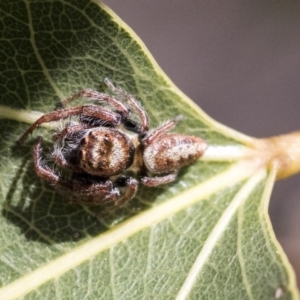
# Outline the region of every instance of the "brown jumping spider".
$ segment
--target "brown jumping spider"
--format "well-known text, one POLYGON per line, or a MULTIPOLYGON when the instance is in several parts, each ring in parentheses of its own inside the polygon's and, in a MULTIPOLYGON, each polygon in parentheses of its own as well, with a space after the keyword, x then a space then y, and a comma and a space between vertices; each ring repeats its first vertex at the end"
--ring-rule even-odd
POLYGON ((134 97, 122 89, 113 85, 109 80, 103 80, 113 95, 104 94, 94 90, 88 89, 83 90, 62 102, 65 105, 81 96, 113 108, 112 111, 96 105, 88 105, 66 108, 45 114, 29 127, 18 141, 22 144, 30 133, 43 123, 66 119, 70 119, 63 127, 53 135, 54 149, 49 156, 53 162, 51 167, 42 162, 41 151, 42 137, 39 137, 34 149, 34 164, 36 174, 52 185, 60 192, 67 196, 72 202, 87 204, 100 204, 111 203, 117 206, 122 205, 133 198, 138 188, 138 181, 128 175, 128 171, 136 172, 142 184, 153 187, 169 183, 175 180, 179 169, 196 161, 204 152, 207 146, 206 142, 198 137, 167 132, 173 129, 181 118, 180 116, 166 122, 157 128, 149 131, 149 122, 147 114, 134 97), (124 129, 137 134, 132 139, 125 133, 124 129), (130 120, 131 110, 135 113, 139 121, 130 120), (70 118, 75 116, 78 120, 74 123, 70 118))

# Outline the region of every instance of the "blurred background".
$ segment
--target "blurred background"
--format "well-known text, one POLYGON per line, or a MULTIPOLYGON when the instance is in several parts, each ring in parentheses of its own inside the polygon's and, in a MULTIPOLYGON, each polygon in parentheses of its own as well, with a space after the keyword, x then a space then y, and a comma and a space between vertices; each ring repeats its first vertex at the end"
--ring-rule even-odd
MULTIPOLYGON (((171 0, 158 1, 148 0, 139 1, 129 0, 105 0, 106 4, 118 14, 137 34, 144 42, 160 66, 176 85, 193 100, 209 115, 218 121, 234 129, 254 137, 266 137, 286 133, 300 129, 300 1, 292 0, 228 0, 224 1, 190 0, 181 1, 171 0)), ((300 174, 291 178, 276 182, 271 199, 269 211, 276 235, 294 267, 297 274, 298 286, 300 286, 300 174)))

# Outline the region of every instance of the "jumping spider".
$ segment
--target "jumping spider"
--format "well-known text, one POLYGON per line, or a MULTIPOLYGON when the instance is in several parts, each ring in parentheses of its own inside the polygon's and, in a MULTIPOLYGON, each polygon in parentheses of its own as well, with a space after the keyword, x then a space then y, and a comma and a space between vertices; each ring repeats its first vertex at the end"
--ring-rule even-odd
POLYGON ((102 204, 109 203, 119 206, 124 204, 133 198, 138 188, 138 182, 135 178, 128 176, 128 171, 136 171, 142 184, 149 186, 157 186, 169 183, 175 180, 179 169, 196 161, 204 152, 207 146, 206 142, 198 137, 167 132, 173 129, 181 118, 180 116, 166 122, 157 128, 149 131, 149 120, 146 112, 135 98, 124 90, 113 85, 107 78, 105 83, 113 95, 109 95, 90 89, 83 90, 63 101, 63 106, 80 97, 84 97, 114 109, 109 110, 97 105, 91 104, 61 109, 45 114, 29 127, 19 140, 21 145, 30 133, 43 123, 69 119, 64 126, 53 135, 54 150, 49 155, 52 161, 51 167, 42 162, 41 151, 42 137, 39 137, 34 149, 34 161, 35 171, 37 175, 52 185, 60 192, 68 197, 71 202, 87 204, 102 204), (122 128, 136 134, 136 138, 130 138, 122 128), (135 113, 139 121, 130 120, 131 110, 135 113), (77 122, 71 121, 73 116, 77 117, 77 122))

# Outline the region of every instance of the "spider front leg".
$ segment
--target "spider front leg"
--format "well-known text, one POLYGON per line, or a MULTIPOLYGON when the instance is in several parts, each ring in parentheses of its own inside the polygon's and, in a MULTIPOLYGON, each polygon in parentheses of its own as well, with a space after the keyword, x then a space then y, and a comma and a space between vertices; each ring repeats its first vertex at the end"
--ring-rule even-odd
MULTIPOLYGON (((67 170, 78 173, 84 173, 84 170, 83 170, 75 164, 73 164, 67 161, 64 155, 63 155, 61 147, 56 145, 50 156, 53 160, 55 164, 56 165, 66 170, 67 170)), ((75 156, 74 160, 78 159, 75 156)))
POLYGON ((107 78, 106 79, 105 77, 104 82, 113 93, 122 98, 126 99, 126 100, 129 105, 137 114, 140 120, 140 122, 136 122, 132 120, 129 119, 125 120, 124 124, 125 128, 136 133, 142 134, 149 130, 149 119, 147 114, 139 102, 135 99, 133 95, 127 93, 126 91, 119 87, 115 87, 111 81, 107 78))
POLYGON ((103 120, 103 121, 112 126, 118 126, 121 122, 121 118, 119 114, 110 111, 94 105, 84 105, 86 106, 81 106, 69 108, 61 110, 55 111, 45 114, 41 117, 34 123, 28 128, 18 141, 21 144, 26 140, 27 136, 31 133, 38 127, 42 124, 50 122, 57 121, 73 116, 81 116, 103 120))
POLYGON ((91 128, 86 124, 82 123, 76 124, 78 123, 68 122, 65 127, 61 130, 53 134, 52 139, 55 143, 54 144, 53 150, 49 156, 57 166, 70 171, 78 173, 82 173, 85 171, 78 165, 79 159, 78 153, 75 148, 71 146, 75 144, 79 144, 83 137, 86 133, 86 129, 91 128), (65 158, 68 157, 68 160, 65 158))
POLYGON ((81 91, 68 98, 63 101, 62 100, 62 105, 65 106, 71 102, 81 97, 84 97, 90 100, 94 100, 95 101, 105 103, 116 109, 117 112, 122 116, 122 120, 124 120, 128 118, 130 114, 130 111, 128 107, 120 101, 113 97, 107 94, 102 93, 95 90, 89 89, 85 89, 81 91))
POLYGON ((85 129, 89 128, 91 127, 86 125, 88 124, 80 123, 79 124, 70 122, 66 124, 65 128, 61 129, 63 130, 58 131, 53 134, 52 139, 54 142, 58 142, 63 140, 63 139, 67 138, 76 132, 80 132, 85 129))

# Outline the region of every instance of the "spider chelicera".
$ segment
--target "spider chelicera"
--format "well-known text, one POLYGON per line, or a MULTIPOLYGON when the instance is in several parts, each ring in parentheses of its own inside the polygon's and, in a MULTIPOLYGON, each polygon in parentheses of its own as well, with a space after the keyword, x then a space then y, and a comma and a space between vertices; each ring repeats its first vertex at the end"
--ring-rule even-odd
POLYGON ((116 206, 121 206, 134 197, 138 188, 138 177, 142 184, 153 187, 166 184, 175 180, 179 169, 192 163, 202 156, 207 146, 206 142, 198 137, 168 132, 175 127, 181 116, 175 118, 164 123, 156 129, 149 130, 149 120, 146 112, 138 101, 124 90, 113 85, 111 81, 106 78, 104 81, 113 95, 109 95, 90 89, 82 90, 62 102, 64 106, 80 97, 84 97, 88 99, 110 107, 110 110, 97 105, 91 104, 61 109, 45 114, 29 127, 18 141, 22 144, 30 133, 43 123, 69 119, 62 128, 54 133, 53 138, 54 147, 52 152, 48 155, 52 162, 49 166, 42 161, 42 137, 39 137, 34 149, 34 161, 35 171, 37 175, 52 185, 72 202, 87 204, 103 204, 110 203, 116 206), (135 121, 130 118, 131 112, 135 113, 139 121, 135 121), (138 173, 136 178, 128 175, 130 170, 138 173), (135 137, 130 137, 124 130, 136 133, 135 137), (78 117, 75 123, 70 117, 78 117))

